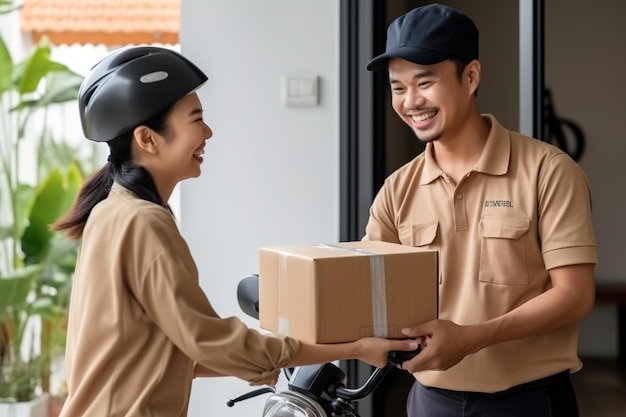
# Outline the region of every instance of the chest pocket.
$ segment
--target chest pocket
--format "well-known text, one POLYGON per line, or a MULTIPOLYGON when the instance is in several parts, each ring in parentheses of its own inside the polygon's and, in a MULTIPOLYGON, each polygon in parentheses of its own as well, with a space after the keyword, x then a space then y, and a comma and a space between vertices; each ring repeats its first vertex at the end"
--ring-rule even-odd
POLYGON ((412 224, 400 225, 398 233, 400 240, 403 245, 418 247, 422 247, 430 249, 438 249, 436 242, 436 240, 438 229, 438 222, 436 221, 422 224, 412 224))
POLYGON ((518 285, 528 284, 529 277, 526 259, 527 242, 530 220, 521 218, 491 217, 482 217, 479 226, 479 231, 481 250, 480 254, 479 281, 497 284, 518 285))

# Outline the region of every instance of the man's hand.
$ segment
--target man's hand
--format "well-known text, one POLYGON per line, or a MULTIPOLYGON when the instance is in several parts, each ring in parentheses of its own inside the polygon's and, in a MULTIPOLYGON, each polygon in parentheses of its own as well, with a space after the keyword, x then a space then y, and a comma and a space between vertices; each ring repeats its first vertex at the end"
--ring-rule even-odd
POLYGON ((412 373, 425 370, 446 370, 460 362, 465 357, 491 345, 538 335, 551 331, 565 325, 576 322, 589 313, 593 307, 595 295, 594 264, 581 264, 554 268, 549 271, 552 285, 549 290, 527 301, 513 310, 503 315, 481 323, 465 325, 458 325, 448 320, 435 320, 403 330, 404 334, 410 338, 425 337, 421 353, 411 360, 404 363, 402 367, 412 373))
POLYGON ((432 321, 416 326, 401 330, 408 338, 424 338, 421 347, 421 353, 412 359, 403 363, 402 368, 412 373, 427 370, 446 370, 457 364, 466 356, 478 350, 478 338, 471 334, 468 328, 464 326, 460 326, 448 320, 432 320, 432 321))

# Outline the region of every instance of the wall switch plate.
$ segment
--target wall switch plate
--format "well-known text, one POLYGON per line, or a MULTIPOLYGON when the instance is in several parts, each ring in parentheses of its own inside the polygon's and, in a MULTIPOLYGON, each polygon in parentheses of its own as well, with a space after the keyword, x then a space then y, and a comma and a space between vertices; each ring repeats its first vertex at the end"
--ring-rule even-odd
POLYGON ((317 76, 304 77, 286 76, 283 80, 283 98, 284 104, 288 107, 313 107, 319 105, 319 77, 317 76))

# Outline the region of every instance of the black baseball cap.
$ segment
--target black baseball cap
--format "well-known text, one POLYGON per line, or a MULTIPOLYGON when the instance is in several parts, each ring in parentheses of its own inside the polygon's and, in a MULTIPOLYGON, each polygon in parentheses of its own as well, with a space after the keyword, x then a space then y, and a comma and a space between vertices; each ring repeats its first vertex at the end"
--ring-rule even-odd
POLYGON ((366 66, 367 70, 372 71, 386 68, 389 58, 400 58, 420 65, 429 65, 453 58, 469 61, 478 59, 479 43, 479 36, 477 27, 469 17, 457 10, 440 4, 431 4, 426 6, 416 8, 395 19, 388 27, 385 53, 374 58, 366 66))

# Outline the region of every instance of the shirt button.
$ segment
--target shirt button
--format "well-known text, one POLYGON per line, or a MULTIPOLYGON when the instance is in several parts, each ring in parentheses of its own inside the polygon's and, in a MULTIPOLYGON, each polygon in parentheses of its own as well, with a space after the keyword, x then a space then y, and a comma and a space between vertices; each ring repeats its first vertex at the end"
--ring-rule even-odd
POLYGON ((457 200, 461 200, 462 199, 462 195, 460 194, 456 194, 456 198, 457 200))

